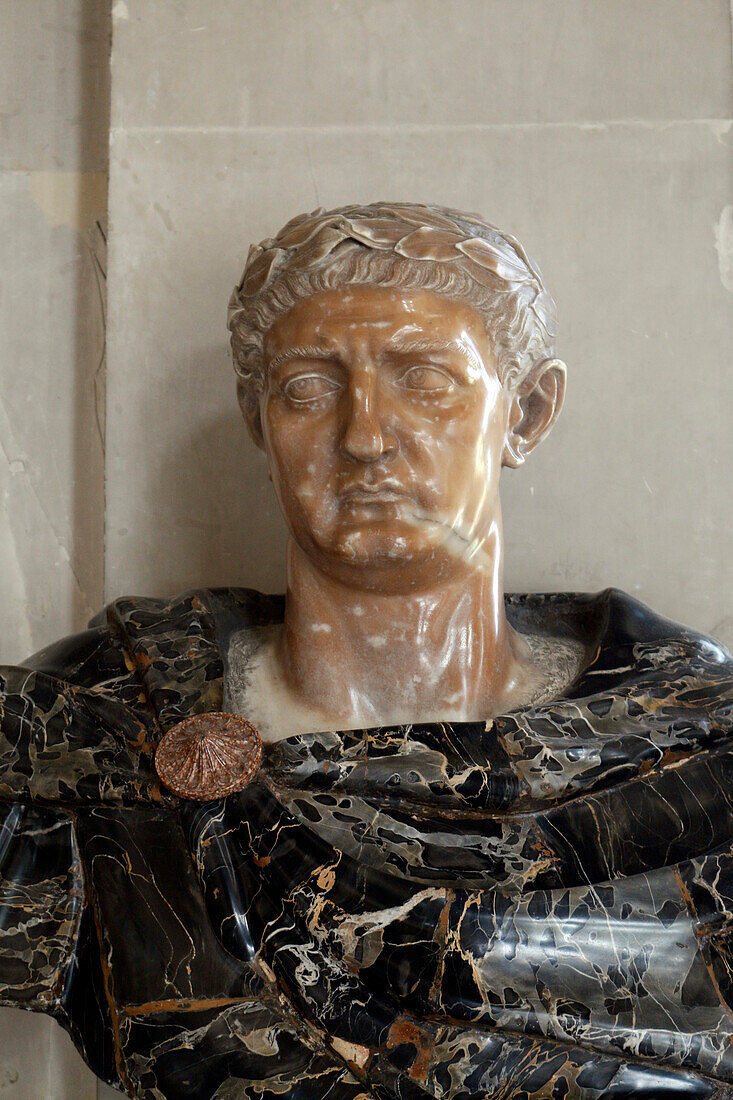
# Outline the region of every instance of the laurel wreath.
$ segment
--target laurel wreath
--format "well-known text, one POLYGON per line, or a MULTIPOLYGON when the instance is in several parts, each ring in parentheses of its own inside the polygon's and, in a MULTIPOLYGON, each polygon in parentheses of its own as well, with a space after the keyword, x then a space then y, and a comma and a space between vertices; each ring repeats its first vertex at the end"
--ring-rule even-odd
POLYGON ((428 205, 376 203, 370 206, 349 206, 329 211, 319 208, 311 213, 299 215, 287 223, 274 238, 268 238, 250 248, 242 278, 233 293, 229 305, 229 328, 233 327, 238 317, 283 274, 290 271, 322 266, 343 242, 351 240, 367 248, 392 253, 410 260, 434 264, 459 264, 476 283, 497 288, 497 280, 508 289, 522 290, 526 304, 551 340, 557 333, 555 302, 546 290, 539 270, 516 238, 499 230, 479 216, 428 205))

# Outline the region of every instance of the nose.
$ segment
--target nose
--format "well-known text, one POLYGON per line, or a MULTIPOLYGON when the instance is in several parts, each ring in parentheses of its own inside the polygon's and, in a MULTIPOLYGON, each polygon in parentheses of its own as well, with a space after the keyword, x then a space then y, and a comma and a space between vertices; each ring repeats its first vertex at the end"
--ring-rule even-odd
POLYGON ((342 454, 353 460, 365 463, 374 463, 395 450, 395 439, 380 418, 377 399, 377 380, 374 375, 360 372, 358 376, 352 378, 349 388, 349 403, 346 422, 341 443, 342 454))

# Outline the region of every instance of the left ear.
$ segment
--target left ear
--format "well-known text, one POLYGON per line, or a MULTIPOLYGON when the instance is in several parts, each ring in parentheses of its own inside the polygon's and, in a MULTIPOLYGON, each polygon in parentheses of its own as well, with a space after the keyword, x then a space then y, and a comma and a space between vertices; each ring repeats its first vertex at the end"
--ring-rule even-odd
POLYGON ((551 430, 563 406, 566 381, 566 366, 561 360, 553 358, 544 360, 537 364, 514 393, 509 413, 507 433, 502 459, 502 465, 516 468, 523 464, 527 456, 551 430))

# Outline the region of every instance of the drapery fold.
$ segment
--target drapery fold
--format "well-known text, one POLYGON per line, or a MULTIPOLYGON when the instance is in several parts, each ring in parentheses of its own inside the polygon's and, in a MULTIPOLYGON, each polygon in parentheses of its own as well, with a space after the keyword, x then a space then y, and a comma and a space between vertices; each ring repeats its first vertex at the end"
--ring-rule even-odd
POLYGON ((589 657, 563 697, 481 723, 438 723, 291 737, 268 748, 264 767, 250 788, 221 802, 198 805, 173 798, 158 783, 151 756, 160 734, 188 715, 221 709, 232 633, 266 626, 282 618, 283 599, 235 589, 202 590, 169 600, 117 600, 87 631, 0 673, 0 1000, 56 1014, 99 1075, 141 1098, 191 1096, 436 1098, 602 1096, 722 1097, 732 1081, 733 874, 732 664, 727 654, 710 639, 667 623, 621 593, 508 597, 507 614, 518 630, 583 642, 589 657))

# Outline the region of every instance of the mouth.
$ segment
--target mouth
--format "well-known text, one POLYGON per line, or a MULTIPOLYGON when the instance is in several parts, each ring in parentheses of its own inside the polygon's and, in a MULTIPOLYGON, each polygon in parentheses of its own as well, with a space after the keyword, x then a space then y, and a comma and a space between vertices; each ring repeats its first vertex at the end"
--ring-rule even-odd
POLYGON ((340 502, 347 504, 381 504, 394 503, 407 500, 409 495, 399 487, 391 485, 371 486, 360 485, 351 487, 339 494, 340 502))

